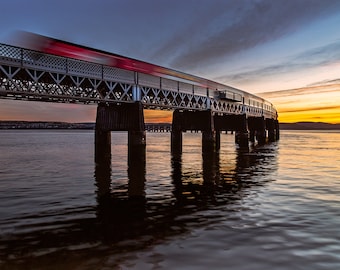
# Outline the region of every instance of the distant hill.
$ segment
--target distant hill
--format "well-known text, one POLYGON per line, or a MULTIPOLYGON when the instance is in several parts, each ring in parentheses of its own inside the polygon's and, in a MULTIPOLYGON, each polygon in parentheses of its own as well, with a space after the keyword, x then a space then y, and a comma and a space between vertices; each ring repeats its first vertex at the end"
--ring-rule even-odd
POLYGON ((340 124, 334 124, 319 122, 299 122, 295 123, 280 123, 280 129, 283 130, 340 130, 340 124))

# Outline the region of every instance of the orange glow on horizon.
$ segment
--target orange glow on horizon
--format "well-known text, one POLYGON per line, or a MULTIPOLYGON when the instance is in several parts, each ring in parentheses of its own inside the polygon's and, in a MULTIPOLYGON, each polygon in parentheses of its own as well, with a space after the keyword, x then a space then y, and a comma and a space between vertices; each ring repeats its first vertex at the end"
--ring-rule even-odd
POLYGON ((282 122, 290 123, 299 122, 324 122, 333 124, 337 124, 340 123, 340 115, 338 112, 334 112, 334 110, 317 110, 319 111, 311 110, 306 110, 302 112, 282 112, 281 114, 279 110, 279 121, 282 122))
POLYGON ((280 122, 286 122, 290 123, 297 122, 323 122, 335 124, 340 122, 340 84, 333 84, 331 85, 327 85, 308 87, 279 91, 268 92, 259 94, 259 95, 272 102, 278 111, 280 122))
POLYGON ((171 123, 172 121, 172 116, 173 112, 172 111, 156 110, 144 110, 144 113, 145 123, 171 123))
MULTIPOLYGON (((96 106, 76 104, 58 103, 49 103, 28 101, 6 100, 0 100, 0 121, 40 121, 75 122, 95 122, 96 118, 96 106)), ((172 123, 172 111, 158 110, 144 110, 145 123, 172 123)))

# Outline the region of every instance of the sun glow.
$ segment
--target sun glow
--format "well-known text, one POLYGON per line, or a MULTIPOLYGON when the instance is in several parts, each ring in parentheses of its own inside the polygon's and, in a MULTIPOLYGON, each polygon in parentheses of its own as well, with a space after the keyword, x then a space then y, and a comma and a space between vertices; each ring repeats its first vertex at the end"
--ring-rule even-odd
POLYGON ((270 100, 278 110, 280 122, 295 122, 308 121, 317 122, 340 123, 340 84, 334 84, 330 85, 316 86, 296 89, 263 93, 259 94, 263 97, 270 100))
POLYGON ((148 123, 171 123, 172 121, 172 111, 158 110, 144 110, 144 114, 145 122, 148 123))

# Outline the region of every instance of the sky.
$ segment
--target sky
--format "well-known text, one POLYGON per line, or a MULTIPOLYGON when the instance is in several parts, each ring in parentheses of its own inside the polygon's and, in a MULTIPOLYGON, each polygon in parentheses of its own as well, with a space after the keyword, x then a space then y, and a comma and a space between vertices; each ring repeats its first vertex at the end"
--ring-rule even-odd
MULTIPOLYGON (((334 123, 340 123, 340 0, 96 0, 2 0, 0 6, 3 11, 0 17, 0 42, 6 43, 16 30, 27 31, 87 46, 164 66, 226 84, 266 98, 274 104, 278 111, 280 122, 315 121, 334 123)), ((96 106, 79 105, 0 100, 0 120, 28 120, 82 122, 95 122, 96 106)), ((170 121, 171 113, 159 111, 145 111, 146 122, 170 121)))

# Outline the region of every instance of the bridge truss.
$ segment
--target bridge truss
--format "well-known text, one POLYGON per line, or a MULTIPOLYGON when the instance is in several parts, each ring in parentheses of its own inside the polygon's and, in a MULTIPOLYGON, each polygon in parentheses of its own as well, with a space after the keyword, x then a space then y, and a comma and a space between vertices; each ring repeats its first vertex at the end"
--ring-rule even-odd
POLYGON ((146 109, 158 109, 209 110, 221 114, 245 114, 256 117, 261 116, 275 119, 276 116, 270 106, 265 107, 260 103, 250 104, 223 99, 216 99, 214 95, 215 89, 200 86, 196 82, 180 78, 157 76, 80 60, 48 54, 4 44, 0 44, 0 98, 7 98, 19 100, 25 100, 70 103, 92 104, 105 102, 110 103, 128 103, 140 101, 146 109))

